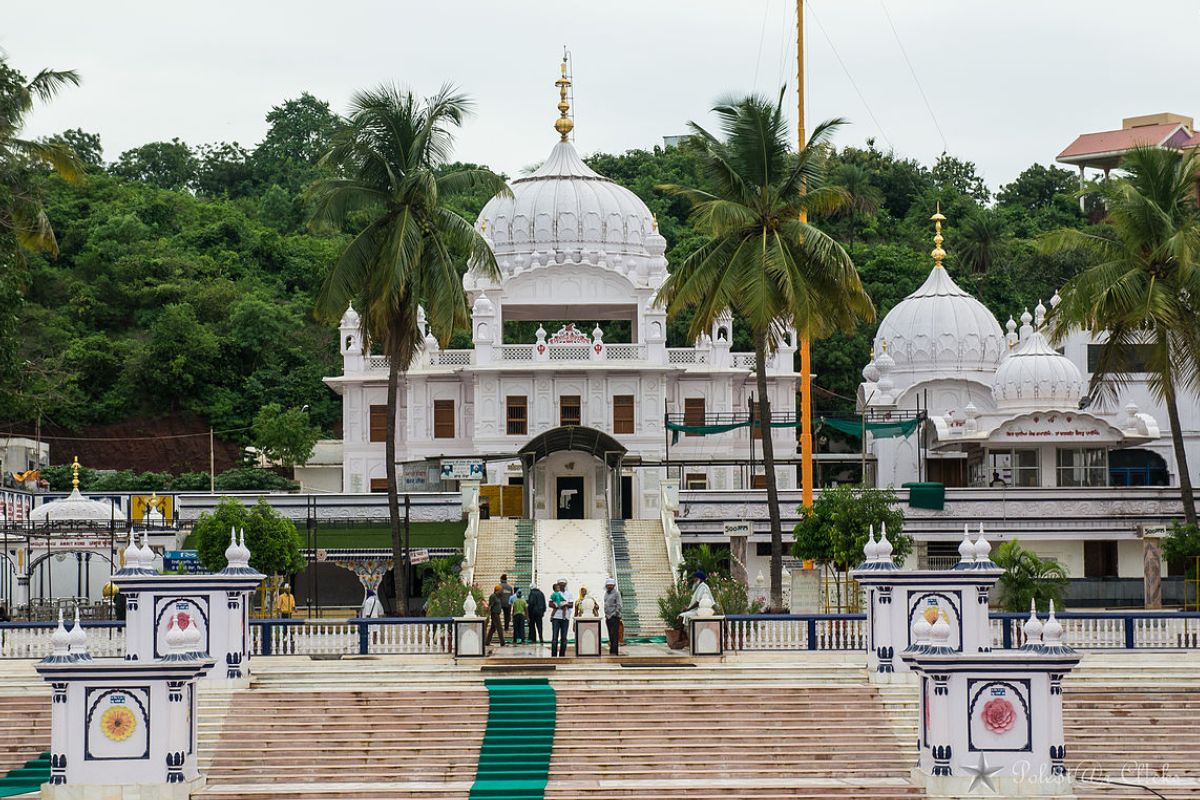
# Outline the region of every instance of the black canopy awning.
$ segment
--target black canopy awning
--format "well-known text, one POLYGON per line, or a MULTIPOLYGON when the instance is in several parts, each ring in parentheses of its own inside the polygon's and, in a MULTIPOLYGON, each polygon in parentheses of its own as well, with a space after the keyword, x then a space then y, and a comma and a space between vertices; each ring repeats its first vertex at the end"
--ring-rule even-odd
POLYGON ((518 451, 524 463, 531 464, 559 451, 570 450, 588 453, 604 461, 610 466, 617 465, 628 450, 611 436, 601 431, 589 427, 579 426, 564 426, 549 430, 535 437, 518 451))

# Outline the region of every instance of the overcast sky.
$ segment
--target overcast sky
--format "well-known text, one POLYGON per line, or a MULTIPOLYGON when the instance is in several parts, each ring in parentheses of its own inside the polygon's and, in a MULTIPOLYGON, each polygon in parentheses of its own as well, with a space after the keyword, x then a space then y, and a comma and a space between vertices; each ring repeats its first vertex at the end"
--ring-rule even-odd
MULTIPOLYGON (((793 106, 795 83, 794 0, 611 0, 539 2, 300 0, 270 2, 213 0, 203 3, 62 0, 54 3, 7 3, 0 40, 13 65, 29 74, 44 66, 78 69, 85 83, 33 114, 26 134, 41 135, 75 127, 101 133, 107 159, 143 142, 179 137, 192 144, 231 139, 250 147, 263 137, 267 109, 306 90, 343 110, 353 90, 390 80, 427 92, 450 80, 477 100, 477 112, 460 133, 457 155, 513 174, 543 158, 554 142, 557 64, 564 44, 574 57, 577 147, 584 153, 649 147, 704 116, 714 99, 727 92, 775 91, 786 81, 793 106)), ((881 147, 928 162, 944 150, 974 161, 993 188, 1034 162, 1047 163, 1080 132, 1118 128, 1123 116, 1166 111, 1200 115, 1194 65, 1200 3, 1187 0, 808 0, 808 123, 839 115, 853 122, 838 137, 839 144, 859 144, 873 136, 881 147)))

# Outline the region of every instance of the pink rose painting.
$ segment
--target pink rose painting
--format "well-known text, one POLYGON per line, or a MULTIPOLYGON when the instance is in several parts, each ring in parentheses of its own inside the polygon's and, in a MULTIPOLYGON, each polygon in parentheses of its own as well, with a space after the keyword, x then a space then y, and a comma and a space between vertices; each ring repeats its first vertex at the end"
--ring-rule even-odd
POLYGON ((999 734, 1006 732, 1012 728, 1016 720, 1016 715, 1014 707, 1008 700, 1001 698, 994 698, 985 703, 982 712, 982 720, 985 726, 989 731, 999 734))

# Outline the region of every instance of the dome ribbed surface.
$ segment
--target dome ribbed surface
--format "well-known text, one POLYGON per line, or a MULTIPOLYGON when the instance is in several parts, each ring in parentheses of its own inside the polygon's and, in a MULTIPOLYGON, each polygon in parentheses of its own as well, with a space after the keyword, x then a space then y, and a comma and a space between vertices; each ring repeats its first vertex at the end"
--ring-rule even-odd
POLYGON ((992 371, 1006 350, 1003 330, 993 314, 979 301, 956 284, 944 268, 935 267, 921 286, 889 311, 880 325, 875 338, 875 351, 879 352, 885 339, 888 353, 895 359, 897 370, 950 372, 969 370, 992 371))
POLYGON ((486 204, 479 217, 504 272, 510 272, 516 265, 504 257, 561 251, 604 252, 610 262, 614 256, 648 256, 646 237, 655 236, 652 213, 635 194, 592 170, 582 161, 571 142, 559 142, 542 165, 534 173, 511 182, 512 197, 496 196, 486 204))
POLYGON ((1004 360, 996 370, 992 385, 992 395, 1000 409, 1025 408, 1076 408, 1084 390, 1084 381, 1079 369, 1070 359, 1053 349, 1040 331, 1034 331, 1004 360))
POLYGON ((44 503, 30 511, 29 519, 33 521, 124 521, 126 518, 124 513, 110 502, 92 500, 82 496, 76 487, 68 497, 44 503))

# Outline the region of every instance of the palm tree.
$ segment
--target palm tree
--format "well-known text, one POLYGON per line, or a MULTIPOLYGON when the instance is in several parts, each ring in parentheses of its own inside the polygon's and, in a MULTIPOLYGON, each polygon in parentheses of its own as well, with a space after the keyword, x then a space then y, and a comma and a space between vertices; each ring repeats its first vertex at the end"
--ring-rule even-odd
POLYGON ((309 191, 313 203, 312 226, 341 228, 353 220, 366 220, 333 266, 318 295, 317 310, 323 318, 336 321, 352 300, 359 307, 364 347, 378 346, 389 360, 385 454, 396 591, 400 613, 407 614, 407 575, 402 544, 396 457, 396 420, 400 377, 417 353, 425 335, 418 325, 418 307, 424 308, 432 334, 445 344, 453 332, 467 325, 468 311, 459 266, 470 260, 485 274, 498 275, 494 254, 471 223, 445 205, 449 195, 484 188, 494 192, 508 191, 501 177, 484 168, 444 172, 438 169, 450 160, 453 131, 470 111, 470 100, 448 85, 431 97, 422 100, 408 90, 386 85, 353 96, 350 114, 321 162, 332 174, 315 182, 309 191))
POLYGON ((790 134, 782 109, 783 92, 776 103, 757 95, 721 100, 713 110, 718 116, 722 138, 718 138, 693 121, 690 125, 710 188, 691 188, 668 184, 662 188, 690 201, 692 224, 707 240, 672 272, 658 293, 671 315, 694 308, 688 334, 694 338, 709 329, 717 316, 729 308, 749 326, 754 344, 759 420, 764 433, 762 443, 772 541, 771 570, 771 604, 776 610, 782 607, 782 538, 766 372, 767 359, 791 327, 818 339, 836 330, 851 330, 858 321, 873 318, 874 310, 848 253, 824 232, 802 219, 802 212, 831 213, 845 201, 845 192, 826 184, 827 141, 841 120, 820 124, 799 155, 789 151, 790 134))
POLYGON ((845 163, 838 166, 833 172, 831 183, 842 188, 847 196, 847 200, 838 211, 838 215, 846 217, 848 221, 848 244, 854 244, 859 220, 875 215, 884 203, 883 192, 870 181, 870 173, 858 164, 845 163))
POLYGON ((1003 219, 997 211, 990 209, 981 209, 966 217, 962 223, 956 239, 956 248, 962 264, 976 273, 987 273, 1005 251, 1010 237, 1003 219))
POLYGON ((1007 612, 1021 612, 1029 609, 1032 601, 1040 610, 1046 610, 1052 600, 1061 609, 1064 592, 1069 582, 1065 568, 1052 559, 1039 557, 1031 551, 1022 547, 1016 538, 1001 544, 995 553, 995 563, 1006 571, 999 580, 999 602, 1007 612))
POLYGON ((41 70, 31 81, 10 66, 0 55, 0 237, 9 238, 19 249, 45 252, 56 256, 58 249, 54 232, 37 193, 30 180, 32 165, 47 165, 66 180, 74 182, 82 179, 85 168, 75 152, 67 144, 32 140, 19 137, 26 118, 37 102, 49 102, 66 85, 79 85, 80 79, 75 71, 41 70))
POLYGON ((1153 148, 1132 150, 1121 166, 1128 176, 1104 182, 1092 188, 1104 202, 1109 230, 1099 233, 1065 229, 1042 237, 1041 248, 1051 252, 1082 248, 1091 258, 1091 265, 1069 280, 1061 291, 1062 301, 1050 317, 1055 340, 1063 340, 1072 328, 1082 327, 1094 336, 1105 336, 1088 393, 1112 396, 1128 377, 1135 351, 1141 354, 1151 391, 1166 407, 1178 469, 1185 521, 1194 524, 1197 519, 1193 488, 1179 419, 1178 393, 1200 388, 1200 218, 1195 196, 1200 162, 1196 154, 1153 148))

